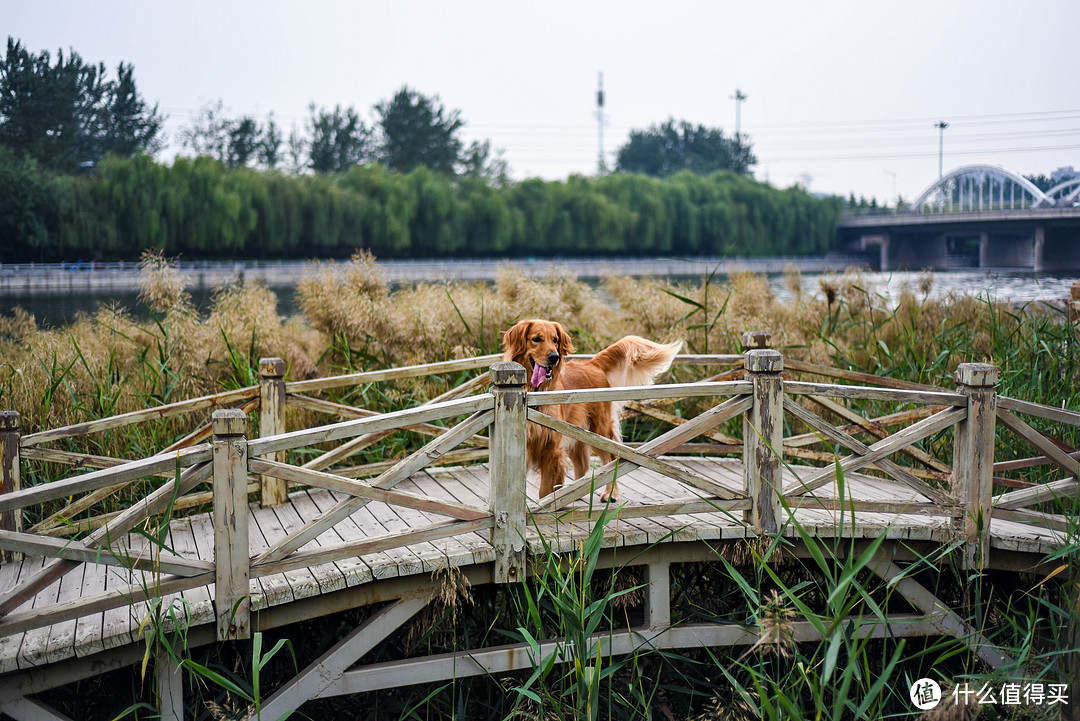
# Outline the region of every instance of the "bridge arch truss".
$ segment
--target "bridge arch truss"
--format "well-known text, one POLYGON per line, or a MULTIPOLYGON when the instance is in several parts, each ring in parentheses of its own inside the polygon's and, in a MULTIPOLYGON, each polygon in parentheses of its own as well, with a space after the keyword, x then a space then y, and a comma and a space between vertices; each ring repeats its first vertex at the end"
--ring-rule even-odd
POLYGON ((972 212, 998 210, 1022 210, 1056 205, 1055 199, 1042 191, 1030 181, 1018 174, 999 165, 976 164, 958 167, 931 184, 912 204, 912 212, 927 213, 972 212))
POLYGON ((1080 202, 1080 175, 1059 183, 1046 192, 1047 197, 1053 201, 1055 205, 1062 207, 1072 207, 1080 202))

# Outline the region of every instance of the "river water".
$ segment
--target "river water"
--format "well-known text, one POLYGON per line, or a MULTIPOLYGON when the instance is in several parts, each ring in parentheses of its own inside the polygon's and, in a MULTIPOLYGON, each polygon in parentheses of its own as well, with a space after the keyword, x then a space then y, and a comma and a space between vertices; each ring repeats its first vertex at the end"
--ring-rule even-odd
MULTIPOLYGON (((859 276, 867 291, 880 297, 887 304, 893 304, 904 289, 909 289, 918 297, 947 297, 950 293, 976 295, 1019 305, 1042 301, 1061 308, 1069 295, 1070 287, 1080 278, 1080 274, 1064 275, 1037 273, 1020 270, 965 270, 936 271, 931 274, 916 272, 864 272, 859 276)), ((93 312, 100 304, 115 303, 128 308, 136 318, 149 319, 149 311, 137 298, 138 292, 112 290, 93 293, 83 292, 24 295, 8 294, 0 297, 0 314, 10 314, 17 305, 32 313, 40 326, 58 327, 70 322, 81 312, 93 312)), ((287 317, 298 313, 295 285, 273 286, 278 298, 278 312, 287 317)), ((803 295, 822 295, 822 281, 836 274, 802 273, 801 281, 803 295)), ((781 300, 790 300, 794 295, 787 278, 781 273, 765 274, 772 289, 781 300)), ((210 306, 212 290, 193 290, 192 294, 196 307, 205 312, 210 306)), ((692 276, 680 276, 678 280, 701 280, 692 276)), ((713 282, 723 283, 727 278, 718 275, 713 282)), ((442 280, 436 276, 431 281, 442 280)))

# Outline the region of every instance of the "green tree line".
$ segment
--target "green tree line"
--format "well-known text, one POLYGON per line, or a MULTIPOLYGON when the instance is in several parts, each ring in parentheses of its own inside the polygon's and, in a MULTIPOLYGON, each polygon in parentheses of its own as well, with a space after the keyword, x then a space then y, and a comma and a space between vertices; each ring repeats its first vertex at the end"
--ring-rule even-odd
POLYGON ((190 258, 283 258, 344 257, 363 247, 382 258, 470 256, 553 256, 639 254, 722 255, 820 254, 832 248, 842 200, 816 198, 797 188, 779 190, 742 175, 720 171, 706 176, 685 172, 664 179, 620 173, 594 178, 571 176, 567 181, 528 180, 498 187, 479 178, 454 178, 420 167, 402 174, 378 165, 359 165, 341 174, 295 176, 243 167, 230 168, 211 158, 178 158, 169 166, 142 154, 131 158, 104 156, 92 177, 47 171, 28 157, 0 147, 0 262, 133 259, 149 247, 190 258))

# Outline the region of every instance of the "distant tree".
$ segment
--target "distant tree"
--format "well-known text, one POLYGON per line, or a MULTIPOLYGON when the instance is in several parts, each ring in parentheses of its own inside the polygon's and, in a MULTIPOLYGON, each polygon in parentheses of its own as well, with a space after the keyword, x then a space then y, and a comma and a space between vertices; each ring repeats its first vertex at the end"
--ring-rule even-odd
POLYGON ((55 63, 47 50, 35 55, 9 36, 5 55, 0 64, 0 144, 33 157, 46 167, 72 172, 87 164, 94 164, 107 152, 129 156, 140 151, 154 152, 159 149, 162 120, 156 107, 149 109, 135 87, 133 66, 120 62, 116 80, 109 80, 104 64, 87 64, 75 51, 58 51, 55 63))
POLYGON ((308 156, 307 141, 300 129, 294 124, 291 129, 289 136, 286 142, 286 151, 285 158, 287 162, 287 170, 292 173, 297 175, 301 173, 307 168, 309 155, 308 156))
POLYGON ((278 126, 271 112, 263 128, 258 143, 257 153, 259 162, 268 168, 275 169, 282 162, 281 148, 283 141, 281 130, 278 126))
POLYGON ((368 158, 371 133, 353 108, 344 109, 337 105, 332 112, 322 109, 317 110, 313 103, 309 108, 311 114, 309 156, 311 169, 320 174, 344 172, 368 158))
POLYGON ((182 146, 197 156, 211 157, 222 162, 228 161, 229 145, 229 134, 231 122, 225 113, 223 100, 209 101, 200 109, 190 125, 180 130, 178 136, 182 146))
POLYGON ((646 130, 632 130, 627 142, 617 151, 617 171, 639 173, 659 177, 666 177, 685 170, 705 174, 720 170, 726 170, 745 175, 756 162, 750 144, 744 140, 726 137, 721 129, 699 125, 695 126, 684 120, 677 123, 671 117, 664 124, 651 126, 646 130))
POLYGON ((407 172, 422 165, 438 173, 453 174, 461 159, 463 145, 458 133, 464 125, 459 110, 446 111, 438 96, 427 97, 405 85, 390 100, 380 102, 375 106, 380 134, 378 158, 389 169, 400 172, 407 172))
POLYGON ((246 166, 257 157, 260 145, 260 130, 256 121, 247 115, 234 121, 230 122, 227 131, 228 143, 226 163, 231 167, 241 167, 246 166))
POLYGON ((501 150, 492 153, 490 140, 473 141, 463 153, 460 162, 460 176, 481 179, 494 186, 501 187, 509 184, 509 166, 501 150))
POLYGON ((146 152, 153 155, 160 151, 164 144, 161 135, 163 119, 158 113, 157 105, 150 109, 135 86, 133 65, 121 62, 117 69, 117 78, 107 93, 108 107, 104 119, 104 152, 129 157, 138 152, 146 152))

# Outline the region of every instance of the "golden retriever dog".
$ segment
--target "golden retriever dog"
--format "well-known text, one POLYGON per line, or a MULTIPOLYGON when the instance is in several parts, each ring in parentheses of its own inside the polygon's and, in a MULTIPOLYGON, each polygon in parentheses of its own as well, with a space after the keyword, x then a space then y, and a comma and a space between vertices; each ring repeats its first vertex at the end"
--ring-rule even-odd
MULTIPOLYGON (((682 348, 682 340, 663 345, 635 336, 626 336, 586 361, 565 359, 573 350, 570 336, 560 323, 536 319, 520 321, 503 334, 504 359, 520 363, 529 375, 528 390, 558 390, 647 385, 669 368, 674 357, 682 348)), ((541 499, 563 484, 566 472, 566 455, 570 457, 576 478, 582 478, 588 470, 590 452, 595 450, 604 465, 615 459, 612 455, 530 422, 527 428, 527 460, 530 467, 539 471, 541 499)), ((539 410, 607 438, 621 442, 620 404, 609 402, 584 403, 542 406, 539 410)), ((617 482, 611 481, 601 499, 606 502, 618 500, 617 482)))

